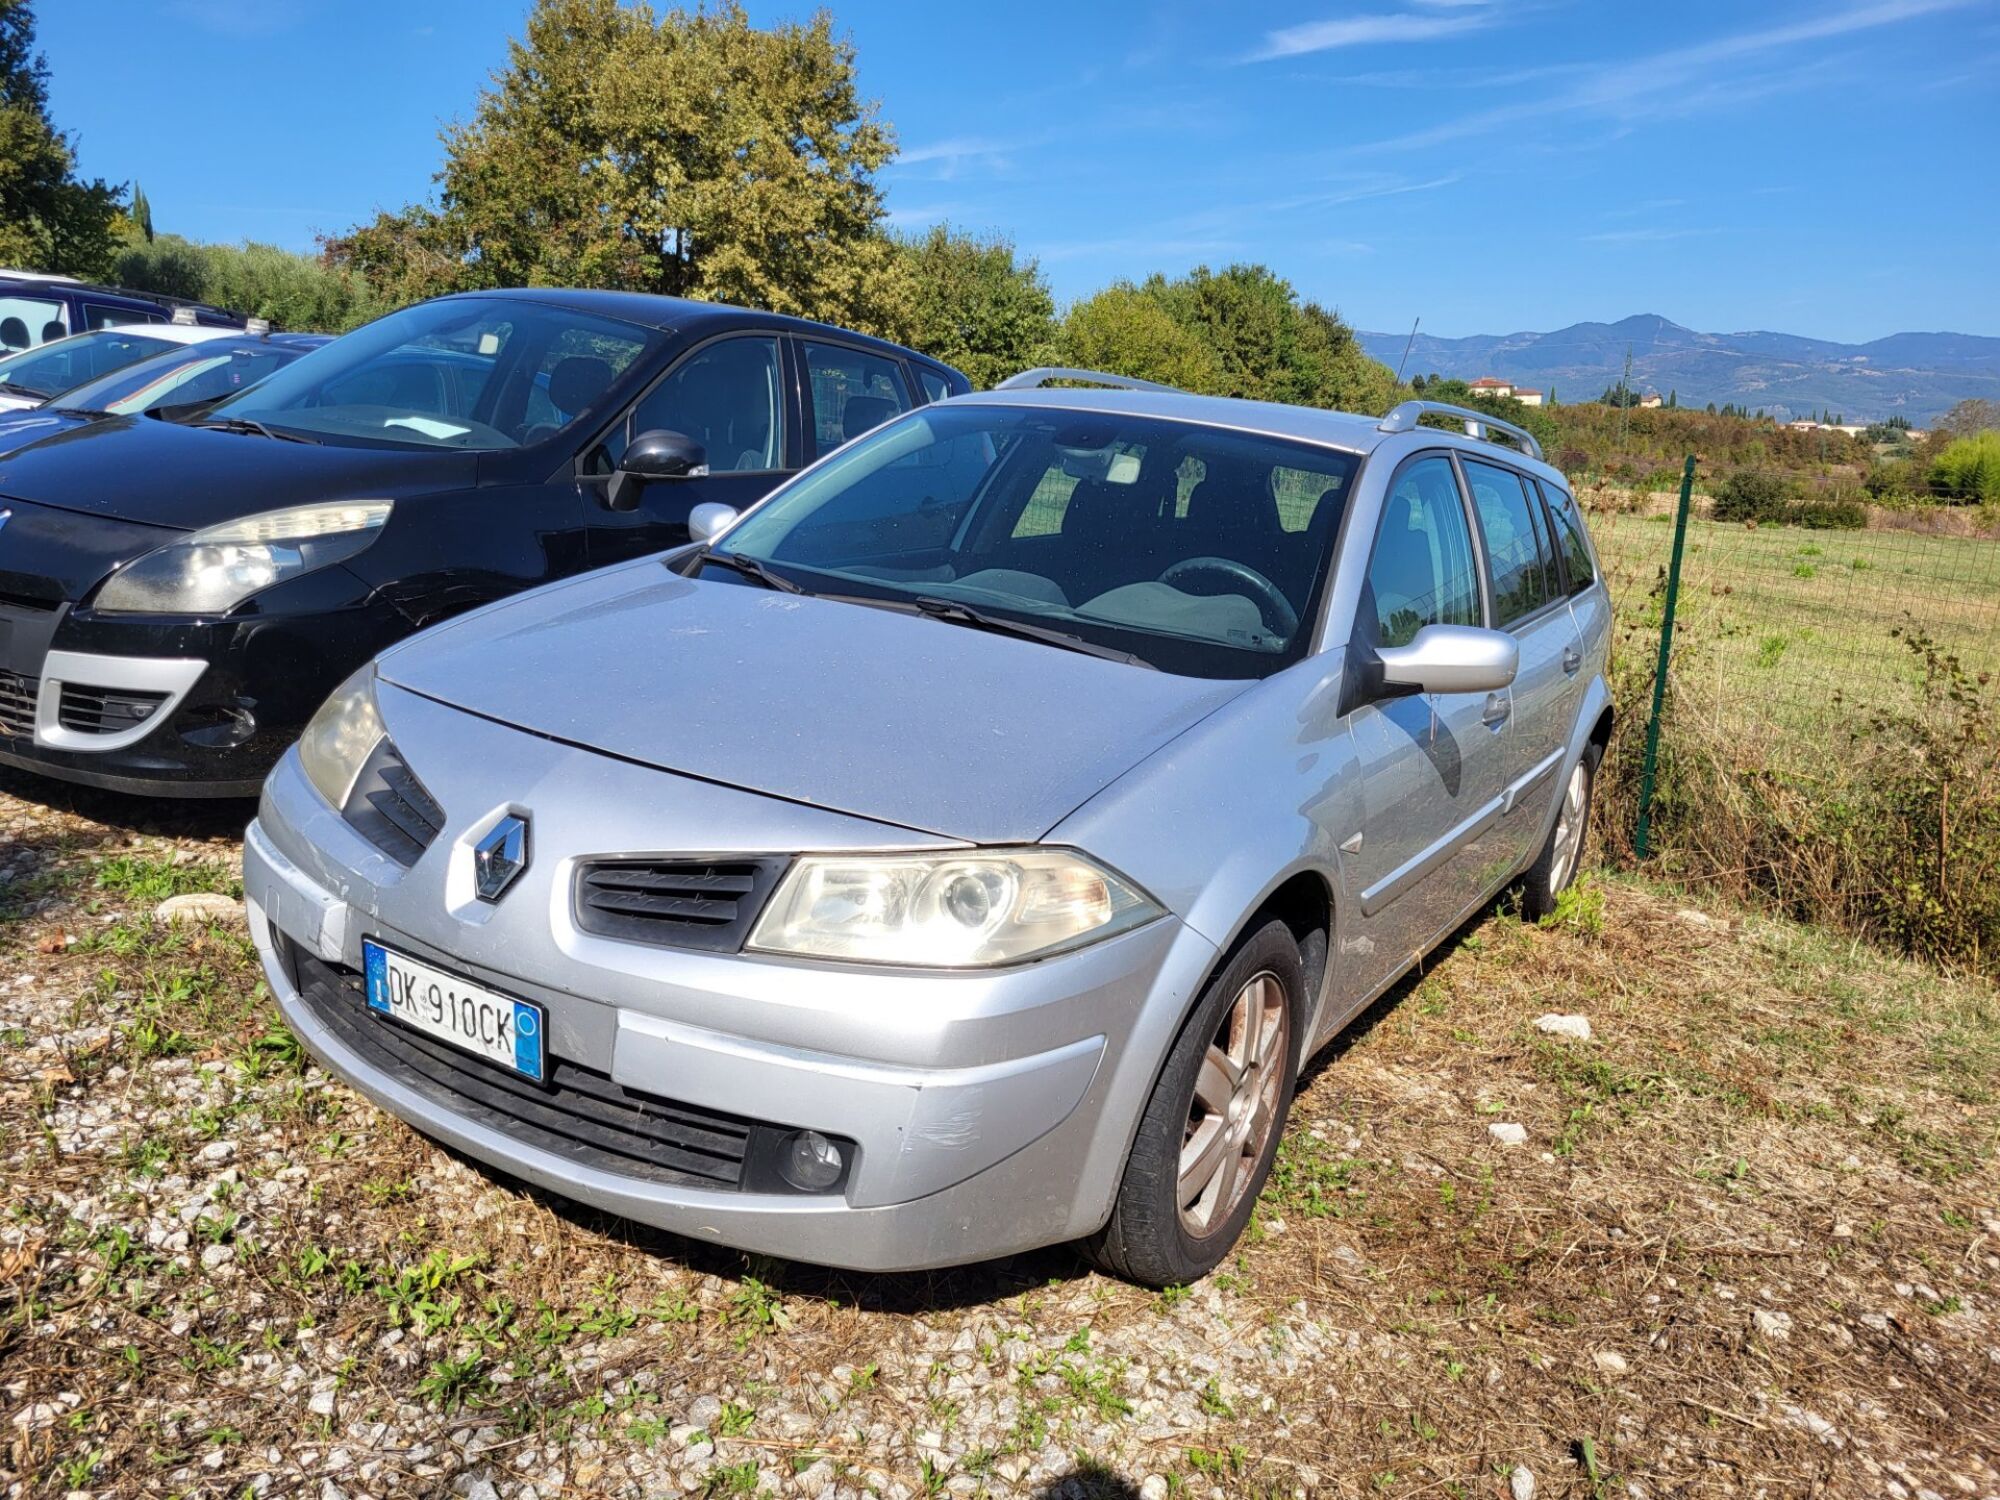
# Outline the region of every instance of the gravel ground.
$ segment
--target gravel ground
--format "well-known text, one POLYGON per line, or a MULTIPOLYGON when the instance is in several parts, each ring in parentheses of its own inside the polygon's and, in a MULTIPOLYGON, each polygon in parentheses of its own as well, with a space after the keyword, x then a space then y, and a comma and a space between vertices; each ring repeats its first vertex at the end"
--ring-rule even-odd
POLYGON ((78 794, 15 776, 0 781, 0 1480, 6 1496, 126 1495, 793 1496, 1552 1496, 1787 1495, 2000 1496, 2000 1001, 1989 986, 1950 980, 1823 936, 1602 874, 1547 928, 1488 912, 1322 1059, 1302 1089, 1280 1165, 1240 1255, 1200 1285, 1153 1295, 1089 1273, 1064 1249, 933 1276, 853 1277, 700 1248, 529 1193, 427 1142, 315 1069, 276 1022, 234 903, 241 806, 180 808, 78 794))

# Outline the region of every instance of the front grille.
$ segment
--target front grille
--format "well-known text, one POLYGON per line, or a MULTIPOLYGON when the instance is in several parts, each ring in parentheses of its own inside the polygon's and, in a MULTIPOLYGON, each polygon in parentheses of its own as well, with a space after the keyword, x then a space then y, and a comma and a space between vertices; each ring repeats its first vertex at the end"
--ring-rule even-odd
POLYGON ((547 1083, 542 1086, 367 1009, 360 974, 327 964, 290 942, 287 947, 305 1004, 352 1052, 445 1108, 542 1150, 571 1157, 580 1165, 673 1184, 741 1189, 754 1135, 776 1135, 772 1127, 632 1091, 602 1072, 556 1056, 546 1059, 547 1083))
POLYGON ((115 734, 137 728, 146 722, 169 696, 161 692, 99 689, 63 684, 58 705, 58 721, 63 728, 79 733, 95 735, 115 734))
POLYGON ((377 745, 360 772, 342 810, 343 817, 377 847, 405 867, 412 865, 438 836, 446 820, 444 811, 386 738, 377 745))
POLYGON ((0 669, 0 736, 28 739, 33 738, 39 679, 0 669))
POLYGON ((575 909, 579 927, 598 934, 661 946, 732 952, 739 949, 786 865, 782 858, 757 859, 600 861, 582 867, 577 878, 575 909))

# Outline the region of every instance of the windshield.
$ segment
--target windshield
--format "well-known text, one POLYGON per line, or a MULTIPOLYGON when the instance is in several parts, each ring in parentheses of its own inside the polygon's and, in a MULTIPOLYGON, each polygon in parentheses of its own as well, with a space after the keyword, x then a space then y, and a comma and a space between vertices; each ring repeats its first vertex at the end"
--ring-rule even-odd
POLYGON ((309 433, 321 441, 476 450, 508 449, 554 437, 586 412, 602 406, 609 390, 646 349, 651 334, 638 326, 514 298, 450 298, 417 305, 379 319, 212 409, 204 422, 253 421, 280 432, 309 433))
MULTIPOLYGON (((1047 628, 1181 675, 1234 678, 1262 677, 1304 655, 1335 532, 1358 460, 1351 454, 1223 429, 1121 415, 965 404, 922 409, 851 445, 750 513, 717 552, 758 562, 808 592, 856 595, 952 619, 954 603, 986 617, 1047 628)), ((744 569, 703 573, 747 581, 744 569)))
POLYGON ((172 342, 124 331, 108 330, 77 335, 0 359, 0 386, 15 393, 48 397, 151 356, 177 348, 172 342))
POLYGON ((178 348, 63 392, 52 404, 60 409, 134 415, 161 408, 200 406, 238 393, 303 355, 304 349, 255 341, 223 340, 178 348))

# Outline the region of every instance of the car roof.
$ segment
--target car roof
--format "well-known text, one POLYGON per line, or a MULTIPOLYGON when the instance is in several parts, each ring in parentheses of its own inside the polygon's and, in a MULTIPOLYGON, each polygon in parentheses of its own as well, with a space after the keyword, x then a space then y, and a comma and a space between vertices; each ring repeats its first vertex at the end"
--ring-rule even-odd
POLYGON ((170 311, 180 308, 221 316, 241 317, 225 308, 191 299, 91 282, 64 275, 0 268, 0 287, 11 285, 39 289, 45 294, 58 292, 104 300, 122 301, 136 309, 170 311))
POLYGON ((945 368, 939 361, 889 341, 848 329, 793 316, 726 304, 638 292, 572 288, 533 287, 488 289, 452 294, 452 298, 499 298, 538 302, 672 332, 761 327, 822 336, 854 344, 872 346, 893 357, 908 357, 945 368))
MULTIPOLYGON (((1382 430, 1383 417, 1278 403, 1159 389, 1034 388, 988 390, 950 398, 952 405, 982 404, 1045 409, 1101 412, 1218 427, 1313 444, 1365 456, 1398 433, 1382 430)), ((1514 448, 1449 429, 1426 426, 1420 429, 1425 439, 1481 457, 1497 457, 1568 486, 1557 469, 1514 448)))

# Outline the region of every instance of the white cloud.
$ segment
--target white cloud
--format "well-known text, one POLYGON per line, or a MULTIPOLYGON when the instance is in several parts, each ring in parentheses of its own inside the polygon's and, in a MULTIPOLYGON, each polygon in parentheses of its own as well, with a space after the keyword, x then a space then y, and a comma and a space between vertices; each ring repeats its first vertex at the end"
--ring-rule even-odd
MULTIPOLYGON (((1730 35, 1596 70, 1585 82, 1555 95, 1476 111, 1405 135, 1370 143, 1365 149, 1410 149, 1472 138, 1517 126, 1549 123, 1565 115, 1584 113, 1628 120, 1689 113, 1712 105, 1738 103, 1752 95, 1740 84, 1733 85, 1711 77, 1708 70, 1777 53, 1805 44, 1904 23, 1923 15, 1963 7, 1973 0, 1880 0, 1791 23, 1730 35)), ((1760 88, 1765 93, 1786 86, 1783 80, 1770 80, 1760 88)))
POLYGON ((1483 27, 1498 17, 1488 6, 1462 4, 1433 7, 1433 13, 1371 14, 1335 18, 1277 29, 1266 33, 1262 45, 1241 59, 1246 62, 1267 61, 1362 45, 1424 41, 1483 27))

